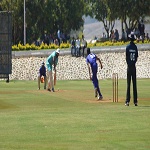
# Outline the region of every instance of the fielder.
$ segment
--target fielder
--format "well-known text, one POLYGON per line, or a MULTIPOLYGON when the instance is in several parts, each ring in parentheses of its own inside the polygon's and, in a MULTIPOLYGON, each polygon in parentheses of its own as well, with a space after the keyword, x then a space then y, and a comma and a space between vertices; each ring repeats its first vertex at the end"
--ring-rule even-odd
POLYGON ((54 67, 54 71, 56 74, 56 66, 58 62, 58 58, 60 51, 60 49, 58 49, 55 51, 50 55, 49 56, 46 61, 47 68, 48 72, 48 86, 47 90, 50 91, 52 90, 54 93, 54 85, 52 71, 52 67, 54 67))
POLYGON ((133 32, 131 32, 130 36, 129 34, 130 43, 126 48, 126 55, 127 71, 127 90, 126 97, 125 106, 129 106, 130 100, 130 89, 131 79, 132 77, 133 87, 134 103, 135 106, 139 106, 136 104, 138 103, 137 100, 137 92, 136 77, 136 65, 135 65, 137 61, 138 55, 138 51, 137 47, 134 42, 135 38, 135 36, 133 32))
POLYGON ((88 68, 90 80, 92 80, 95 91, 95 97, 98 97, 98 100, 102 100, 103 98, 102 94, 101 94, 98 81, 97 76, 97 72, 98 68, 97 63, 96 61, 98 60, 101 66, 101 70, 103 68, 102 64, 99 58, 94 54, 90 52, 90 48, 87 48, 87 55, 86 60, 88 68), (91 77, 91 73, 92 71, 92 75, 91 77))

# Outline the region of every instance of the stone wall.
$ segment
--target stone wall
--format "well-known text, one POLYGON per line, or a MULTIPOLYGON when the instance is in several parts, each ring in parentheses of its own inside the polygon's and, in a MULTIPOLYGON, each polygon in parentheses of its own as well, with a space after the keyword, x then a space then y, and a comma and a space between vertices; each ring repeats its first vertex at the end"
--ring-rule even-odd
MULTIPOLYGON (((59 57, 59 59, 57 67, 57 79, 60 80, 69 80, 84 79, 88 79, 89 77, 88 71, 85 58, 81 57, 75 58, 77 57, 72 57, 68 54, 62 55, 62 53, 59 57)), ((40 67, 41 63, 46 61, 47 56, 30 56, 26 57, 16 57, 12 58, 12 73, 10 76, 10 80, 37 80, 38 71, 40 67)), ((105 51, 97 53, 97 55, 101 60, 103 65, 103 69, 101 70, 99 66, 98 71, 98 78, 100 79, 104 79, 111 78, 113 73, 118 73, 119 78, 125 79, 126 77, 126 67, 127 69, 125 58, 125 51, 116 51, 108 52, 105 51)), ((150 78, 150 51, 148 50, 142 50, 144 51, 139 51, 139 56, 137 64, 136 63, 137 69, 137 78, 150 78)))

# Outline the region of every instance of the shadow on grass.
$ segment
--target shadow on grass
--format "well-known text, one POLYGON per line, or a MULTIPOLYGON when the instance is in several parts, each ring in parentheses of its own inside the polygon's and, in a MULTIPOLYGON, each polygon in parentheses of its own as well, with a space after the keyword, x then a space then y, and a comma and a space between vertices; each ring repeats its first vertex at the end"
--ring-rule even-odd
POLYGON ((1 101, 0 102, 0 107, 1 111, 3 109, 12 109, 17 108, 15 105, 9 104, 5 102, 1 101))

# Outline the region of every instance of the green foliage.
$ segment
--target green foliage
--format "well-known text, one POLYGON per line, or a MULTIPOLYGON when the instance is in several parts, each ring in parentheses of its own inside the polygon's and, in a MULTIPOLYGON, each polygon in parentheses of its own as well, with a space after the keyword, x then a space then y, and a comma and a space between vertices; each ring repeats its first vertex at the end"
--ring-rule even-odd
MULTIPOLYGON (((43 43, 39 46, 37 46, 34 44, 29 45, 28 43, 25 45, 24 45, 20 43, 17 45, 13 45, 12 47, 12 51, 16 51, 29 50, 35 50, 50 49, 55 49, 60 48, 62 49, 69 48, 71 47, 70 43, 62 43, 61 42, 60 47, 58 45, 54 44, 52 44, 48 45, 43 43)), ((94 47, 98 46, 96 47, 111 46, 119 46, 126 45, 130 42, 117 41, 119 42, 106 41, 104 42, 98 42, 92 43, 88 43, 88 47, 94 47)), ((143 44, 142 41, 140 41, 136 40, 135 43, 143 44)), ((145 45, 146 43, 150 43, 150 41, 148 40, 144 40, 145 45)))
POLYGON ((61 43, 60 46, 60 48, 69 48, 71 45, 68 43, 61 43))
MULTIPOLYGON (((49 33, 47 34, 53 34, 56 38, 56 33, 59 29, 64 33, 69 34, 71 30, 71 29, 78 30, 83 24, 84 23, 82 17, 84 14, 84 4, 85 6, 84 0, 73 1, 71 0, 70 1, 66 0, 26 0, 26 5, 25 3, 26 9, 26 25, 27 39, 27 43, 31 43, 39 38, 43 38, 45 32, 49 33)), ((13 33, 12 31, 13 37, 13 43, 15 44, 20 42, 23 43, 23 37, 24 19, 23 21, 24 15, 24 1, 22 0, 1 0, 0 7, 0 9, 5 10, 3 11, 11 10, 13 11, 12 16, 13 14, 13 24, 12 22, 13 28, 13 33)))
MULTIPOLYGON (((55 38, 57 37, 56 33, 59 29, 66 34, 70 34, 71 29, 76 30, 80 29, 83 25, 85 21, 81 18, 85 15, 89 15, 96 18, 98 20, 103 22, 107 35, 111 29, 113 29, 116 19, 121 19, 126 29, 130 28, 131 29, 135 28, 139 19, 144 17, 150 14, 150 0, 121 0, 123 1, 117 0, 78 0, 79 1, 73 0, 26 0, 26 25, 27 39, 27 43, 32 43, 38 39, 43 39, 44 33, 52 34, 55 38)), ((7 11, 13 11, 12 15, 13 17, 12 21, 13 31, 12 30, 13 38, 13 44, 23 43, 23 37, 24 19, 23 21, 24 15, 24 0, 1 0, 0 5, 0 10, 7 11)))
POLYGON ((150 1, 148 0, 108 0, 102 0, 104 1, 96 0, 90 0, 88 1, 90 7, 86 6, 87 10, 86 13, 91 16, 96 18, 98 20, 103 22, 104 26, 105 29, 107 33, 112 29, 113 29, 115 22, 116 19, 121 19, 124 26, 123 28, 134 30, 137 25, 138 21, 146 16, 149 16, 150 12, 150 1))
MULTIPOLYGON (((98 47, 109 46, 121 46, 126 45, 130 42, 129 41, 125 42, 121 41, 114 42, 110 41, 106 41, 104 42, 98 42, 92 43, 88 43, 88 47, 96 47, 94 46, 98 47)), ((144 40, 144 43, 141 42, 143 41, 139 41, 137 40, 136 39, 135 44, 145 44, 150 43, 150 41, 148 40, 144 40)))
POLYGON ((13 45, 12 47, 12 51, 19 51, 19 47, 17 45, 13 45))
MULTIPOLYGON (((124 28, 134 30, 137 24, 140 19, 150 15, 150 0, 121 0, 123 1, 117 0, 79 0, 50 0, 26 0, 26 27, 27 43, 32 43, 39 38, 43 40, 44 33, 52 34, 55 38, 57 37, 56 32, 60 29, 63 33, 70 34, 71 29, 76 30, 80 29, 84 25, 84 21, 82 17, 85 15, 89 15, 96 18, 98 20, 103 22, 106 31, 108 36, 109 31, 114 27, 116 19, 122 19, 122 27, 124 28)), ((12 15, 13 17, 12 21, 13 31, 12 29, 13 44, 23 43, 23 37, 24 19, 23 21, 24 15, 24 0, 1 0, 0 5, 0 10, 7 11, 13 11, 12 15)), ((25 49, 22 46, 21 49, 25 49)), ((26 48, 29 49, 31 48, 26 48)))

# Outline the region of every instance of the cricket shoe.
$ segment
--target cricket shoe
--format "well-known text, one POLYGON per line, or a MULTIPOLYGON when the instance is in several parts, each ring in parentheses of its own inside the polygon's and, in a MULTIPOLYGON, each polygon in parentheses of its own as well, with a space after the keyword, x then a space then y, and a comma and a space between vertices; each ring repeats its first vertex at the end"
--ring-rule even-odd
POLYGON ((50 88, 49 90, 48 88, 47 91, 51 92, 50 88))
POLYGON ((126 101, 125 106, 129 106, 129 103, 127 102, 126 101))
POLYGON ((138 104, 136 103, 133 105, 138 106, 138 104))
POLYGON ((102 100, 104 98, 102 96, 98 96, 98 100, 102 100))
POLYGON ((52 88, 52 92, 55 92, 54 88, 52 88))

